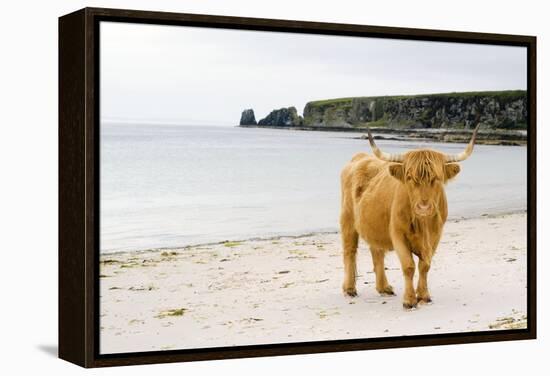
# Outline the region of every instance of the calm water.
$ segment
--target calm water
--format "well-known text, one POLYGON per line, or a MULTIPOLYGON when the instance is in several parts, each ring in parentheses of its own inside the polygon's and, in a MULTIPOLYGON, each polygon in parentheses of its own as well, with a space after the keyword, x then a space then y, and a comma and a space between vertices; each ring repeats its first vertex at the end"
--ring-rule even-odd
MULTIPOLYGON (((237 128, 232 127, 104 124, 101 129, 101 252, 182 246, 194 244, 291 234, 337 230, 339 206, 339 174, 342 167, 356 152, 369 151, 368 141, 354 139, 358 134, 237 128)), ((450 218, 477 216, 486 213, 499 213, 526 209, 526 147, 477 146, 471 158, 462 163, 462 172, 447 188, 450 218)), ((442 144, 387 141, 378 141, 385 151, 398 152, 413 148, 428 147, 454 153, 462 151, 464 144, 442 144)))

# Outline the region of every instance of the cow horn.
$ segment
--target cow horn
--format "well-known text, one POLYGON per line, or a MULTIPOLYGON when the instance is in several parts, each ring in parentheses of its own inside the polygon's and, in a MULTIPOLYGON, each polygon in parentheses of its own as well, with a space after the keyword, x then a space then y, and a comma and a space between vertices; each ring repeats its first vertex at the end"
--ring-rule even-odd
POLYGON ((458 162, 466 160, 472 154, 477 134, 480 125, 479 121, 480 115, 478 114, 473 124, 477 124, 473 132, 471 139, 469 143, 463 152, 456 154, 446 154, 446 163, 458 162))
POLYGON ((373 152, 376 156, 378 159, 390 162, 396 162, 401 163, 404 159, 404 155, 402 154, 391 154, 384 152, 379 149, 375 143, 369 128, 367 127, 368 136, 371 147, 373 152))

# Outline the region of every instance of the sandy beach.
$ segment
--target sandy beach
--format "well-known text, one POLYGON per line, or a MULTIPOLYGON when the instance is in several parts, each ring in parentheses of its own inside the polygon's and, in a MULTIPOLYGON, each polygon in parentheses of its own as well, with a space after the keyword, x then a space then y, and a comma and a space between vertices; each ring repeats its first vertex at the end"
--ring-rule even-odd
POLYGON ((402 307, 403 280, 397 257, 393 251, 386 255, 387 276, 398 296, 393 297, 381 296, 375 290, 370 253, 364 243, 360 243, 358 258, 358 297, 350 298, 343 295, 341 289, 343 269, 339 234, 329 233, 188 247, 177 249, 103 254, 100 259, 100 353, 111 353, 343 339, 494 330, 526 327, 527 292, 526 213, 519 213, 447 222, 439 248, 433 260, 429 280, 433 304, 420 306, 414 311, 405 311, 402 307))

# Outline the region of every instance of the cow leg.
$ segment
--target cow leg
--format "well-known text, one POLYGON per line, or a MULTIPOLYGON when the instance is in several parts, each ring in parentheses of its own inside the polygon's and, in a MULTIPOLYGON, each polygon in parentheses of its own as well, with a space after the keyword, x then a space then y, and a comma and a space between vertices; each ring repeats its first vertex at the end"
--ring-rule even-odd
POLYGON ((374 270, 376 277, 376 289, 380 294, 385 295, 395 295, 392 286, 388 284, 387 277, 386 277, 384 261, 385 251, 381 249, 370 248, 373 261, 374 270))
POLYGON ((343 291, 345 295, 353 296, 357 296, 356 285, 356 257, 358 242, 358 234, 355 230, 352 223, 346 223, 343 219, 341 222, 341 232, 343 251, 344 273, 343 291))
POLYGON ((412 255, 412 253, 401 239, 393 241, 395 249, 400 261, 403 274, 404 277, 405 289, 403 297, 403 307, 406 309, 411 309, 415 307, 417 303, 417 299, 415 291, 413 285, 413 280, 415 272, 415 264, 412 255))
POLYGON ((419 261, 419 278, 416 292, 418 301, 426 303, 431 303, 431 298, 428 289, 427 279, 427 275, 430 269, 431 260, 422 258, 419 261))

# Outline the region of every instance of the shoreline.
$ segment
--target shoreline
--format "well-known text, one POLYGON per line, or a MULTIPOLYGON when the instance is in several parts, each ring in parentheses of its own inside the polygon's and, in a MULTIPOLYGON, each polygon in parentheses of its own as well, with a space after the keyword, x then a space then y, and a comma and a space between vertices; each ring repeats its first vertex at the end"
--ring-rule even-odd
MULTIPOLYGON (((253 241, 269 241, 285 239, 298 239, 306 237, 321 235, 335 234, 339 234, 339 229, 336 228, 331 230, 308 231, 303 233, 289 234, 288 233, 263 236, 255 236, 247 238, 242 238, 230 239, 219 241, 207 242, 165 247, 153 248, 147 248, 131 250, 108 250, 100 252, 100 258, 109 255, 115 255, 151 252, 158 252, 189 249, 199 247, 223 245, 227 243, 243 243, 253 241)), ((489 213, 476 216, 469 216, 451 217, 447 219, 446 224, 465 220, 489 218, 497 218, 501 216, 505 216, 519 214, 526 214, 528 210, 522 209, 496 213, 489 213)))
POLYGON ((110 353, 329 340, 514 329, 526 327, 527 303, 527 235, 524 227, 528 216, 524 213, 489 215, 476 218, 448 221, 430 272, 430 289, 435 304, 421 306, 415 311, 404 311, 401 304, 403 287, 402 274, 394 251, 386 255, 387 277, 397 293, 395 297, 380 296, 375 290, 370 253, 362 241, 358 253, 358 298, 346 298, 341 291, 343 269, 339 234, 335 233, 310 235, 297 238, 282 237, 277 240, 255 240, 161 250, 100 255, 100 353, 110 353))
MULTIPOLYGON (((379 140, 406 141, 415 141, 449 143, 468 143, 471 137, 471 130, 456 129, 450 128, 443 129, 415 128, 400 128, 372 127, 371 130, 375 139, 379 140), (382 136, 379 134, 392 136, 382 136)), ((528 138, 526 130, 483 129, 479 129, 475 144, 486 145, 515 146, 526 146, 528 138)), ((273 129, 303 131, 318 131, 331 132, 354 133, 365 133, 367 129, 363 128, 324 126, 271 126, 249 125, 238 125, 235 127, 246 128, 273 129)), ((352 137, 355 139, 366 139, 366 136, 352 137)))

